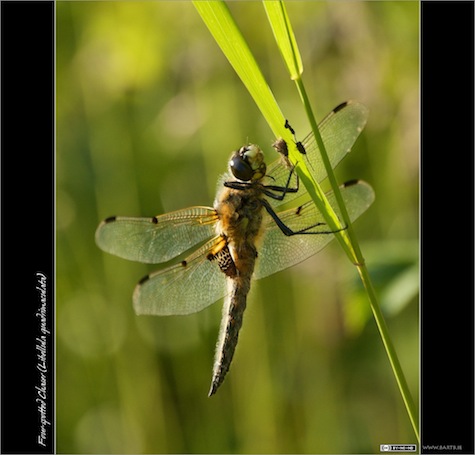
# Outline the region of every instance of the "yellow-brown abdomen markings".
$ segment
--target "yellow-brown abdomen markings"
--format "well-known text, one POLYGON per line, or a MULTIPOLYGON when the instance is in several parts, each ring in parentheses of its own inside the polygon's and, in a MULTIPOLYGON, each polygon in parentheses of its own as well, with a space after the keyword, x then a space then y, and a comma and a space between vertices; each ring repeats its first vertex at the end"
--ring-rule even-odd
POLYGON ((236 267, 228 247, 227 239, 222 235, 219 240, 211 250, 208 254, 207 259, 211 261, 216 261, 221 271, 227 276, 232 278, 236 276, 237 272, 236 267))

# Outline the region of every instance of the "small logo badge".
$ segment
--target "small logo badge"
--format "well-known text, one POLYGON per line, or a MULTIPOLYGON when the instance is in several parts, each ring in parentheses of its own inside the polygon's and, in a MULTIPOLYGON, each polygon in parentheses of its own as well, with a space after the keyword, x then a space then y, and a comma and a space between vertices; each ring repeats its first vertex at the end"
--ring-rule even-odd
POLYGON ((383 452, 416 452, 417 448, 418 447, 414 444, 381 444, 380 447, 380 451, 383 452))

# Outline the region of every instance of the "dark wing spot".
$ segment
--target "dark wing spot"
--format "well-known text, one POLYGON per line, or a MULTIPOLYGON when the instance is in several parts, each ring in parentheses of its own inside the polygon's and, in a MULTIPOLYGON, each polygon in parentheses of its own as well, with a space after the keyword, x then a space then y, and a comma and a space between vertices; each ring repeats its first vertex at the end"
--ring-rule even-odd
POLYGON ((112 216, 107 218, 104 220, 104 223, 110 223, 116 221, 117 217, 116 216, 112 216))
POLYGON ((300 215, 302 210, 303 206, 299 206, 296 210, 295 214, 298 215, 300 215))
POLYGON ((301 154, 306 155, 306 150, 303 144, 301 143, 303 142, 298 141, 297 143, 296 141, 296 146, 298 150, 301 154))
POLYGON ((144 276, 139 282, 138 285, 142 285, 147 281, 150 279, 150 275, 148 275, 144 276))
POLYGON ((158 222, 158 220, 156 216, 154 216, 151 221, 152 221, 153 224, 157 224, 158 222))
POLYGON ((186 260, 183 260, 181 263, 182 266, 185 267, 188 265, 186 260))
POLYGON ((332 112, 335 113, 336 113, 348 105, 349 103, 350 102, 346 101, 340 104, 336 107, 334 108, 332 112))
POLYGON ((360 180, 358 179, 353 179, 348 181, 343 184, 343 187, 349 187, 359 183, 360 180))

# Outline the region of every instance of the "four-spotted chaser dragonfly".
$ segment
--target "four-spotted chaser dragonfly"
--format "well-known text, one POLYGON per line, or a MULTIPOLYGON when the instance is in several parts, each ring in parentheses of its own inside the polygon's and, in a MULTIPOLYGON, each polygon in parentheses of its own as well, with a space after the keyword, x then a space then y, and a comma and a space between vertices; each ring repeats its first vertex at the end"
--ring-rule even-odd
MULTIPOLYGON (((299 184, 298 178, 287 157, 289 145, 280 139, 273 146, 283 156, 267 167, 261 150, 257 145, 249 144, 234 152, 229 163, 230 172, 224 175, 213 207, 197 206, 149 218, 111 217, 101 222, 96 233, 97 246, 107 252, 132 261, 157 264, 175 260, 173 265, 150 274, 139 281, 133 294, 133 304, 137 314, 161 315, 178 315, 198 312, 225 296, 223 314, 213 370, 210 396, 216 392, 228 370, 234 353, 252 279, 260 279, 297 264, 318 252, 334 237, 303 186, 299 184)), ((349 151, 365 124, 367 117, 367 108, 357 102, 346 102, 334 109, 320 124, 319 128, 333 167, 337 165, 349 151)), ((374 195, 370 186, 360 181, 355 181, 340 188, 352 221, 361 215, 373 201, 374 195)), ((321 183, 325 178, 325 172, 314 136, 310 134, 299 145, 298 150, 305 150, 315 180, 321 183)), ((339 215, 334 195, 331 191, 326 197, 339 215)))

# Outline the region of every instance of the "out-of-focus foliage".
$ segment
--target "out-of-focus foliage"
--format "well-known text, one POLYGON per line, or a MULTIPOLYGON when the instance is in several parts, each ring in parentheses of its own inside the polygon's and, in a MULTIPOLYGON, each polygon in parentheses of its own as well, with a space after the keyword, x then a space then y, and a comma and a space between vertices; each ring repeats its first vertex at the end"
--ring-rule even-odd
MULTIPOLYGON (((109 256, 96 247, 93 234, 100 220, 111 215, 149 216, 193 205, 212 205, 218 175, 224 172, 230 152, 250 140, 263 146, 271 162, 276 156, 270 145, 274 139, 250 98, 200 20, 191 2, 57 2, 57 339, 57 452, 89 453, 379 453, 379 443, 416 442, 356 272, 335 243, 302 264, 256 283, 252 290, 236 355, 227 379, 215 397, 207 397, 220 314, 219 303, 195 315, 183 317, 136 317, 130 299, 137 280, 153 268, 109 256)), ((376 191, 376 203, 354 224, 384 308, 391 333, 416 403, 418 399, 418 241, 419 112, 418 63, 419 2, 350 2, 290 2, 286 4, 302 54, 305 83, 320 119, 344 99, 357 99, 370 107, 369 123, 353 150, 336 172, 341 182, 355 177, 368 181, 376 191)), ((296 92, 287 75, 260 2, 231 2, 230 6, 283 111, 301 138, 309 129, 296 92)))

